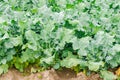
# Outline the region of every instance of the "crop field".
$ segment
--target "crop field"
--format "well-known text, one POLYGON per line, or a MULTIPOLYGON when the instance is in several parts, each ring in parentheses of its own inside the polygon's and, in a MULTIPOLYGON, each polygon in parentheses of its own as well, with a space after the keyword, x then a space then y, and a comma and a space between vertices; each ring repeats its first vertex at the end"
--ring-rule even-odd
MULTIPOLYGON (((59 71, 54 73, 60 73, 59 70, 65 70, 69 69, 73 71, 77 74, 81 72, 86 76, 92 75, 94 73, 99 75, 102 80, 120 80, 120 0, 0 0, 0 74, 3 75, 8 72, 9 74, 9 70, 13 69, 17 70, 22 73, 28 73, 26 72, 34 73, 38 73, 44 71, 52 70, 59 71)), ((83 80, 81 79, 74 79, 77 80, 83 80)), ((53 80, 52 78, 47 80, 53 80)), ((74 80, 73 78, 68 80, 74 80)), ((58 80, 63 80, 62 78, 58 80)), ((97 80, 99 79, 94 79, 97 80)))

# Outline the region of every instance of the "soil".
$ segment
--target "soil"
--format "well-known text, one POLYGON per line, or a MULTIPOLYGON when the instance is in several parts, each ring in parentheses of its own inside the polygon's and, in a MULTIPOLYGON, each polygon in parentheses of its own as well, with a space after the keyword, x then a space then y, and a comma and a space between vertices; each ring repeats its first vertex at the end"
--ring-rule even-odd
POLYGON ((53 69, 44 71, 39 73, 32 73, 29 75, 23 75, 23 73, 21 73, 18 71, 14 69, 11 69, 8 71, 9 72, 0 76, 0 80, 103 80, 101 79, 100 78, 98 74, 94 74, 94 73, 89 76, 87 76, 83 73, 81 72, 77 74, 73 71, 68 69, 58 70, 57 71, 53 69))

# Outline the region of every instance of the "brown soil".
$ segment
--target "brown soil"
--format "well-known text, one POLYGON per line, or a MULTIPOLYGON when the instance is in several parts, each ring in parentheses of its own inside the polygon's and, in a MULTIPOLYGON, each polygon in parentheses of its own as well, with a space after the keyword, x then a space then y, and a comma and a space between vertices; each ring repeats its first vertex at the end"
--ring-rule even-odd
POLYGON ((100 78, 98 74, 91 74, 91 75, 87 77, 86 75, 81 72, 77 74, 75 72, 68 69, 64 69, 62 70, 56 71, 53 69, 38 73, 34 73, 33 75, 33 73, 29 75, 24 76, 23 73, 21 73, 18 71, 14 69, 12 69, 8 71, 9 72, 0 76, 0 80, 103 80, 101 79, 100 78))

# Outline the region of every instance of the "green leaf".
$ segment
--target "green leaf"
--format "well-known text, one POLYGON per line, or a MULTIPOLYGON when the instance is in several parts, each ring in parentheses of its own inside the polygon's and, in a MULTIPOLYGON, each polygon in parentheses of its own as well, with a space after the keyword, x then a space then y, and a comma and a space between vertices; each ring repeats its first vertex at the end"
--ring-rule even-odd
POLYGON ((15 47, 19 45, 22 45, 22 36, 18 36, 16 37, 12 37, 7 40, 4 44, 4 45, 6 49, 13 48, 15 45, 15 47))
POLYGON ((9 34, 6 32, 2 38, 0 38, 0 40, 5 40, 3 39, 9 38, 9 34))
POLYGON ((89 42, 91 38, 89 37, 84 37, 80 39, 77 39, 76 37, 74 38, 73 38, 71 42, 74 44, 72 45, 74 50, 78 50, 78 55, 81 56, 86 56, 87 54, 86 48, 89 46, 89 42))
POLYGON ((66 59, 61 60, 61 62, 60 62, 62 67, 65 67, 70 68, 76 66, 79 64, 80 64, 80 60, 78 59, 77 58, 77 57, 70 52, 68 50, 68 57, 64 58, 66 59))
POLYGON ((84 37, 80 39, 77 39, 76 37, 71 40, 71 41, 73 44, 73 49, 75 50, 79 49, 83 49, 87 47, 89 44, 89 42, 91 38, 89 37, 84 37))
POLYGON ((31 30, 29 30, 25 32, 25 36, 26 38, 29 42, 36 43, 36 42, 39 38, 37 34, 33 31, 31 30))
POLYGON ((7 60, 6 59, 2 59, 1 62, 2 64, 6 64, 7 60))
POLYGON ((4 44, 5 48, 8 49, 15 47, 14 46, 11 41, 12 40, 7 40, 4 44))
POLYGON ((116 52, 120 52, 120 45, 119 44, 115 44, 115 46, 113 46, 112 50, 114 50, 116 52))
POLYGON ((14 62, 15 66, 16 70, 17 69, 21 72, 23 72, 23 65, 21 63, 17 62, 15 64, 14 62))
POLYGON ((35 61, 35 57, 36 57, 37 51, 36 52, 30 49, 28 49, 25 51, 22 52, 21 60, 20 61, 23 63, 23 62, 31 61, 31 62, 33 61, 34 62, 35 61), (31 61, 31 60, 33 60, 31 61))
POLYGON ((63 67, 70 68, 78 65, 79 63, 80 65, 80 60, 75 58, 67 58, 61 61, 61 66, 63 67))
POLYGON ((76 50, 80 48, 79 44, 79 40, 75 37, 76 38, 73 38, 71 42, 73 42, 73 46, 72 44, 74 50, 76 50))
POLYGON ((52 67, 55 69, 59 69, 60 68, 60 64, 58 63, 57 63, 52 67))
POLYGON ((0 67, 0 74, 8 72, 8 68, 10 67, 6 64, 2 65, 0 67))
POLYGON ((15 46, 22 45, 23 41, 22 43, 22 36, 18 36, 14 38, 10 38, 10 40, 14 47, 15 46))
POLYGON ((101 68, 99 67, 104 67, 104 63, 102 61, 100 62, 93 62, 89 61, 88 64, 89 69, 93 71, 97 71, 101 68))
POLYGON ((118 77, 112 73, 113 72, 107 71, 101 71, 101 77, 105 80, 114 80, 118 77))
POLYGON ((53 54, 53 56, 41 58, 40 61, 41 63, 45 63, 44 62, 50 65, 51 63, 52 65, 55 57, 53 54))
POLYGON ((38 46, 37 42, 39 38, 39 37, 36 33, 31 30, 29 30, 25 32, 25 36, 28 41, 27 47, 30 49, 34 50, 35 52, 37 50, 38 46))
POLYGON ((28 26, 25 22, 21 21, 18 22, 18 23, 20 27, 20 29, 23 35, 25 27, 28 26))
POLYGON ((0 74, 2 74, 4 72, 2 68, 0 66, 0 74))

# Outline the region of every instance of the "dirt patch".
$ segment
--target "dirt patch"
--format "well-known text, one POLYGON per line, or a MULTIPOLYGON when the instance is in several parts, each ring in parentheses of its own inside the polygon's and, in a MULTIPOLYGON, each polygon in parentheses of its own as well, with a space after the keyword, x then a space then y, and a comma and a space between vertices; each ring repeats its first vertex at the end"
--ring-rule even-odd
POLYGON ((18 71, 14 69, 12 69, 8 71, 9 72, 0 76, 0 80, 103 80, 101 79, 100 78, 98 74, 93 74, 87 77, 86 75, 81 72, 77 74, 73 71, 68 69, 58 70, 60 71, 57 70, 56 72, 54 69, 43 71, 45 72, 38 73, 34 73, 33 75, 33 73, 29 75, 24 76, 23 73, 21 73, 18 71))

